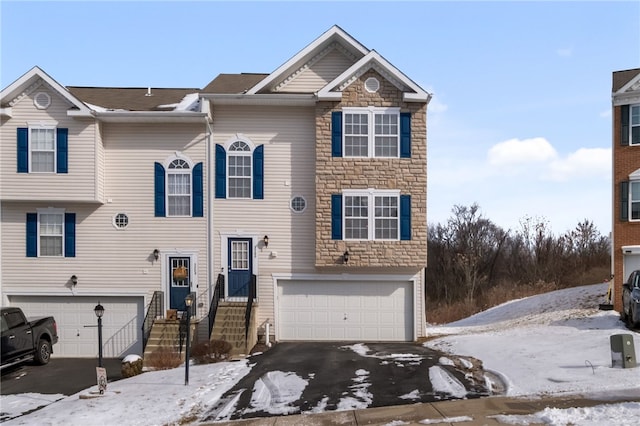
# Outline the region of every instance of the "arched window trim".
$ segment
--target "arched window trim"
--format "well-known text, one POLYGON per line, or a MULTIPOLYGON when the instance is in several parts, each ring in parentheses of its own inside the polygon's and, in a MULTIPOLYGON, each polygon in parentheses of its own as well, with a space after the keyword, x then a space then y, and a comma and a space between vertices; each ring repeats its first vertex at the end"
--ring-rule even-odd
POLYGON ((168 217, 193 217, 193 203, 194 189, 193 174, 194 162, 188 157, 179 152, 177 152, 165 160, 165 173, 166 177, 165 182, 165 204, 167 207, 166 213, 168 217), (189 194, 170 194, 170 175, 181 175, 188 175, 189 194), (170 198, 178 198, 182 197, 188 199, 187 205, 189 210, 188 214, 170 214, 171 206, 170 198), (177 160, 184 161, 188 166, 188 168, 171 168, 171 165, 177 160))
POLYGON ((228 153, 230 152, 231 145, 238 141, 246 143, 249 146, 250 150, 249 152, 252 153, 255 149, 257 145, 247 137, 243 134, 237 132, 233 137, 229 138, 224 144, 225 151, 228 153))

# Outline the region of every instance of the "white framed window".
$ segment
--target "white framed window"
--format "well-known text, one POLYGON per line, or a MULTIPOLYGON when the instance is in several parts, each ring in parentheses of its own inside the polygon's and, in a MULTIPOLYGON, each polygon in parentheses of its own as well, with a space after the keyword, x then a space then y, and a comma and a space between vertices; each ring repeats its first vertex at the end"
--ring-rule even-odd
POLYGON ((64 256, 64 209, 42 209, 37 211, 38 215, 38 256, 45 257, 60 257, 64 256))
POLYGON ((240 141, 236 141, 229 146, 228 153, 228 198, 252 199, 252 151, 250 146, 246 142, 240 141))
POLYGON ((249 270, 249 259, 250 249, 248 241, 231 241, 231 261, 232 269, 237 270, 249 270))
POLYGON ((52 173, 56 171, 56 128, 53 126, 42 126, 38 127, 29 127, 29 171, 33 173, 52 173))
POLYGON ((179 158, 174 160, 169 164, 167 172, 167 205, 168 207, 167 216, 191 216, 191 168, 188 162, 179 158))
POLYGON ((629 190, 629 207, 630 211, 629 218, 632 221, 636 221, 640 220, 640 180, 636 181, 630 181, 629 190))
POLYGON ((629 109, 630 111, 630 119, 629 121, 630 125, 630 145, 640 145, 640 104, 638 105, 631 105, 629 109))
POLYGON ((398 240, 400 227, 399 218, 399 204, 400 192, 395 190, 345 190, 343 194, 343 223, 345 240, 398 240))
POLYGON ((116 229, 124 229, 128 226, 129 222, 128 214, 124 213, 118 213, 114 216, 113 220, 113 224, 116 229))
POLYGON ((306 200, 304 197, 300 196, 296 196, 292 198, 290 202, 290 206, 291 210, 297 213, 301 213, 305 210, 307 205, 306 200))
POLYGON ((344 108, 343 133, 344 157, 365 157, 398 158, 400 150, 400 108, 366 107, 368 108, 344 108))

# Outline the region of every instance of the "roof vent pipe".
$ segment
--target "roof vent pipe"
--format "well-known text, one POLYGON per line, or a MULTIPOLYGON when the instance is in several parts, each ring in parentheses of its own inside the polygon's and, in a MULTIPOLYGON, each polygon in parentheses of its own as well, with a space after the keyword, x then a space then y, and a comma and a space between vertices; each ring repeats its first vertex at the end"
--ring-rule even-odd
POLYGON ((147 93, 144 95, 148 97, 149 96, 153 96, 152 92, 151 91, 151 87, 148 87, 147 93))

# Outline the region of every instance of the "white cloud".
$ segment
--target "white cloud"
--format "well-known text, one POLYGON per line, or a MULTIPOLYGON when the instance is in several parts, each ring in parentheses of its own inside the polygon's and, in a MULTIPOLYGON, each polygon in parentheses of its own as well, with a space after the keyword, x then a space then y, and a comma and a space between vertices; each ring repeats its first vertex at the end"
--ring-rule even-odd
POLYGON ((496 144, 489 149, 488 156, 488 161, 491 166, 497 167, 506 166, 506 167, 529 163, 538 163, 553 160, 557 157, 557 153, 550 143, 544 138, 539 137, 535 138, 520 140, 515 138, 496 144))
POLYGON ((607 148, 581 148, 563 159, 559 159, 551 163, 546 177, 551 180, 564 181, 574 178, 597 177, 609 178, 611 170, 611 149, 607 148))
POLYGON ((606 110, 601 112, 600 115, 600 117, 604 118, 608 118, 612 117, 612 112, 611 108, 610 108, 606 110))
POLYGON ((446 111, 447 111, 448 107, 447 105, 441 102, 439 97, 435 95, 434 94, 428 106, 428 111, 432 113, 442 113, 446 111))

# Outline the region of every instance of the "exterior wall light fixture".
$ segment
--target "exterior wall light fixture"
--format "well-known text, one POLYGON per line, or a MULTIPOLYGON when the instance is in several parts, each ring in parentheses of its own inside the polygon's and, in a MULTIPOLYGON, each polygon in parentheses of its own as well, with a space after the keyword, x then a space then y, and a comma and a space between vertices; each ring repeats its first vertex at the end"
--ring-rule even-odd
POLYGON ((155 260, 157 261, 159 258, 160 253, 158 249, 154 249, 153 254, 155 260))
POLYGON ((72 275, 70 279, 73 286, 75 287, 77 285, 78 281, 78 277, 74 274, 75 275, 72 275))
POLYGON ((263 238, 263 242, 266 249, 267 248, 269 243, 269 238, 266 234, 263 238))
POLYGON ((346 265, 348 263, 350 255, 348 251, 345 251, 343 254, 343 261, 346 265))

